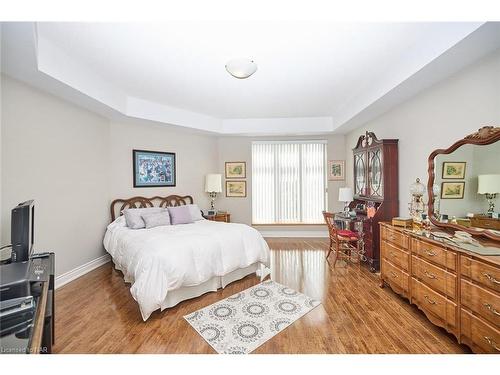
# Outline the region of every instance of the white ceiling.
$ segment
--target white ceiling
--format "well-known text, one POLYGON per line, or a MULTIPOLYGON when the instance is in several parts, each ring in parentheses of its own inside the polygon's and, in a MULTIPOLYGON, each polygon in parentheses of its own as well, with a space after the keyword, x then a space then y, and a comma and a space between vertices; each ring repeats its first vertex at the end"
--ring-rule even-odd
POLYGON ((310 22, 171 22, 167 24, 141 23, 72 23, 4 24, 2 70, 8 74, 28 81, 39 73, 38 81, 49 87, 47 76, 81 94, 83 100, 92 99, 124 115, 222 133, 236 134, 287 133, 287 118, 293 118, 293 133, 334 131, 355 117, 448 51, 480 27, 481 23, 354 23, 310 22), (249 57, 258 64, 258 71, 248 79, 238 80, 228 74, 223 66, 230 58, 249 57), (30 75, 19 66, 20 58, 26 59, 28 53, 33 60, 30 75))

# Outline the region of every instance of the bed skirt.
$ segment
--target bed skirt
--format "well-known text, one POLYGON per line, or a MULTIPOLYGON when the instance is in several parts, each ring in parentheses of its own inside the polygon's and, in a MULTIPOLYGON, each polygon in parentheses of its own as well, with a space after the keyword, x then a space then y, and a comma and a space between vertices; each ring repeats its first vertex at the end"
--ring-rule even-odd
MULTIPOLYGON (((256 262, 247 267, 238 269, 222 276, 216 276, 201 284, 193 286, 188 286, 180 288, 176 290, 172 290, 167 293, 167 296, 161 305, 161 310, 173 307, 183 301, 197 297, 209 292, 214 292, 219 289, 224 288, 229 284, 253 273, 260 277, 261 281, 269 274, 269 269, 263 264, 259 262, 256 262)), ((123 272, 119 266, 112 260, 112 262, 115 269, 123 272)), ((124 278, 126 283, 133 283, 133 280, 128 280, 125 276, 124 278)))
POLYGON ((223 276, 213 278, 201 284, 195 286, 183 287, 179 289, 170 291, 169 292, 163 304, 162 308, 170 308, 185 300, 191 299, 202 295, 208 292, 213 292, 225 287, 232 282, 239 280, 250 274, 254 273, 260 269, 260 263, 255 263, 245 268, 238 269, 223 276))

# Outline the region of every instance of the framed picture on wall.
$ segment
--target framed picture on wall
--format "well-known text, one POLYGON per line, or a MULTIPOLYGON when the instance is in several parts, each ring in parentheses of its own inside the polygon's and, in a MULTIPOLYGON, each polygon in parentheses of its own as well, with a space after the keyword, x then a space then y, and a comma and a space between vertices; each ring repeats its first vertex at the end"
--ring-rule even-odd
POLYGON ((246 181, 231 181, 227 180, 226 183, 226 197, 246 197, 247 193, 246 192, 246 181))
POLYGON ((176 186, 176 166, 175 153, 140 150, 133 150, 133 179, 134 187, 171 187, 176 186))
POLYGON ((336 181, 341 181, 345 180, 345 161, 343 160, 332 160, 328 161, 328 180, 336 181))
POLYGON ((466 166, 466 162, 443 162, 442 175, 442 179, 464 179, 465 177, 466 166))
POLYGON ((226 162, 225 165, 225 177, 228 178, 237 178, 239 179, 246 178, 246 162, 226 162))
POLYGON ((442 182, 441 191, 441 199, 463 199, 464 197, 465 182, 442 182))

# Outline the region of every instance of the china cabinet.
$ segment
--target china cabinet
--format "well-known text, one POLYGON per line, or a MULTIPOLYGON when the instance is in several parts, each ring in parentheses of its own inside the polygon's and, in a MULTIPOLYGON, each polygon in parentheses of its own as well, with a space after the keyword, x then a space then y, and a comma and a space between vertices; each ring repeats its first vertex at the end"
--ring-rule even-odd
POLYGON ((357 144, 353 150, 354 170, 354 200, 349 207, 354 210, 360 221, 364 222, 364 230, 365 254, 371 271, 379 270, 380 252, 378 222, 387 221, 398 215, 399 211, 398 188, 398 139, 378 139, 373 132, 366 132, 366 134, 359 137, 357 144))

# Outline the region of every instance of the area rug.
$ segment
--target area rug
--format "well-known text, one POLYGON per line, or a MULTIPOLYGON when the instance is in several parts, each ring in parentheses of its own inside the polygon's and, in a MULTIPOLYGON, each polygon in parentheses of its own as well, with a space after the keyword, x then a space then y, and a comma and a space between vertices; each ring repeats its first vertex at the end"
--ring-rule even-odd
POLYGON ((268 280, 183 317, 219 354, 245 354, 251 352, 317 306, 321 303, 305 295, 278 283, 268 280))

